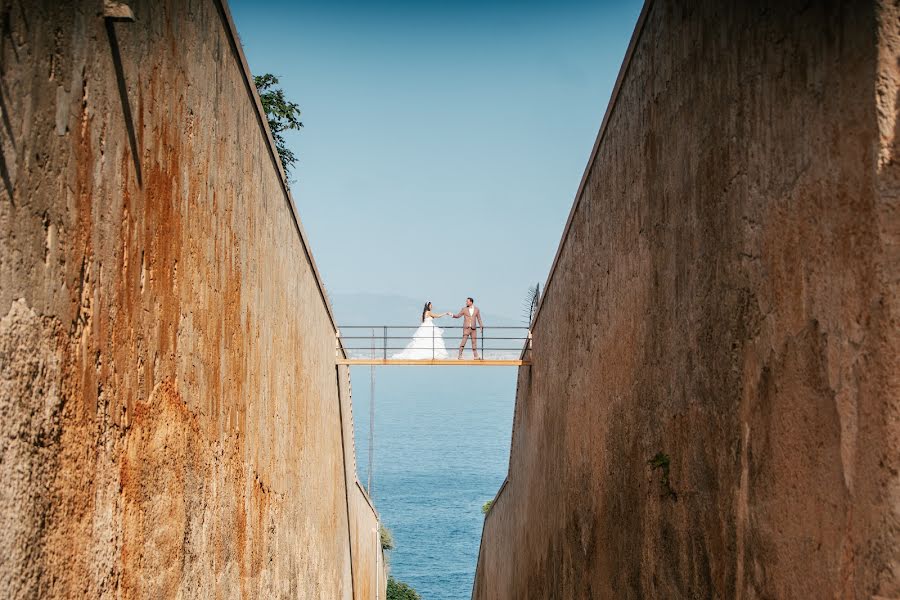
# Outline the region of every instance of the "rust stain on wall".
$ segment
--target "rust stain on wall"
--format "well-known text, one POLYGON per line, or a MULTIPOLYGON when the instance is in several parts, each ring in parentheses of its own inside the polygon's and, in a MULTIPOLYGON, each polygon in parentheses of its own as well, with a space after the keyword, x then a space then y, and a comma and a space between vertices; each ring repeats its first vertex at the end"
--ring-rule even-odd
POLYGON ((378 528, 374 508, 355 502, 355 472, 345 469, 350 411, 343 411, 335 377, 333 324, 299 234, 239 59, 232 52, 231 25, 217 1, 186 4, 130 1, 136 22, 105 22, 91 3, 18 2, 3 7, 4 31, 0 77, 8 126, 0 127, 0 145, 10 182, 0 187, 0 395, 2 473, 11 484, 0 490, 0 509, 5 531, 0 533, 0 595, 7 597, 253 597, 352 598, 351 569, 384 577, 384 563, 351 547, 351 527, 378 528))
MULTIPOLYGON (((132 423, 124 439, 125 451, 121 459, 120 480, 123 509, 121 564, 122 579, 121 592, 124 598, 173 597, 177 595, 184 577, 182 558, 190 520, 188 499, 192 488, 206 479, 199 425, 171 384, 165 381, 155 389, 146 403, 142 402, 135 406, 132 423)), ((239 545, 242 538, 239 531, 236 535, 239 545)))

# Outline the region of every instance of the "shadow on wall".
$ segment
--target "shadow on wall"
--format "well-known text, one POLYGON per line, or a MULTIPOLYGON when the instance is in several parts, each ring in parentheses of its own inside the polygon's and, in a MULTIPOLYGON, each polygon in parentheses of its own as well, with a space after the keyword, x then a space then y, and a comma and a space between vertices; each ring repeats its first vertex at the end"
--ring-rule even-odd
POLYGON ((127 88, 124 70, 115 29, 115 22, 132 22, 134 18, 120 17, 105 17, 105 26, 115 73, 123 114, 136 175, 136 179, 139 187, 143 187, 140 158, 132 113, 127 88))

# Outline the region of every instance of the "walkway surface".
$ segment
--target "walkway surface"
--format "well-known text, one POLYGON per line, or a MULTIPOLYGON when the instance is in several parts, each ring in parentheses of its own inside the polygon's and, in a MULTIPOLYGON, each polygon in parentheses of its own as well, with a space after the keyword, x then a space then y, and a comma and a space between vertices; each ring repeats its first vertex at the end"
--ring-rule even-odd
POLYGON ((530 361, 526 360, 498 359, 487 359, 483 360, 465 359, 398 359, 368 358, 338 358, 336 363, 342 365, 373 365, 378 366, 399 365, 408 366, 412 365, 419 366, 517 366, 530 365, 530 361))

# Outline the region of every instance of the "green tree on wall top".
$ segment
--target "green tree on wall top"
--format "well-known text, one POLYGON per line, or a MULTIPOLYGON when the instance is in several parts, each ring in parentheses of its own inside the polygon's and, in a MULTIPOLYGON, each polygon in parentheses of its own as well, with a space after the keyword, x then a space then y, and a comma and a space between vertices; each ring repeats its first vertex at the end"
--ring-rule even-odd
POLYGON ((254 82, 259 94, 262 106, 266 114, 269 126, 279 155, 286 172, 293 167, 297 161, 295 154, 287 147, 282 133, 287 130, 298 130, 304 126, 300 119, 301 112, 298 104, 290 101, 286 98, 283 90, 278 86, 279 80, 275 75, 267 73, 259 76, 254 76, 254 82))

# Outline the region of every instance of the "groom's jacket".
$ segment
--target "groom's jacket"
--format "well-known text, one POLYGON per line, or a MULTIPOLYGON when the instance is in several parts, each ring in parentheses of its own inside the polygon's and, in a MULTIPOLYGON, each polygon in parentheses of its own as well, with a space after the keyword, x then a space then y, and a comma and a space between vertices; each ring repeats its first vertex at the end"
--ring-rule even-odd
POLYGON ((479 326, 483 327, 482 319, 478 307, 474 306, 474 314, 470 315, 469 312, 469 307, 463 307, 459 313, 454 316, 457 318, 464 317, 464 328, 474 328, 476 320, 477 320, 479 326))

